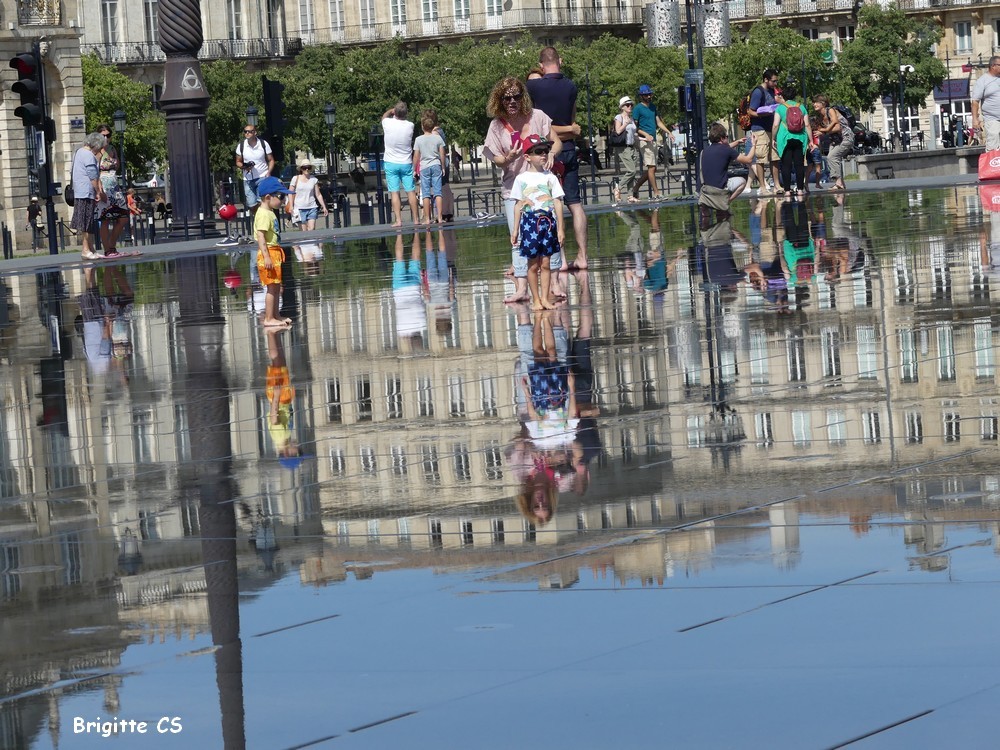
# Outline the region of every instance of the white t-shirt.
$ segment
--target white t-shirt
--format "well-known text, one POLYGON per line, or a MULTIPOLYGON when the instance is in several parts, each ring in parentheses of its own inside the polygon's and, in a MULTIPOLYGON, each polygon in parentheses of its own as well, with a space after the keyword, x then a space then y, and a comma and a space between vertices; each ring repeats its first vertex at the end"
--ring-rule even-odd
POLYGON ((542 172, 526 171, 516 176, 509 198, 516 200, 530 200, 532 210, 545 210, 554 211, 554 200, 564 196, 564 191, 557 178, 552 172, 542 172))
POLYGON ((321 245, 317 243, 304 243, 294 247, 294 252, 296 259, 300 262, 317 262, 323 260, 323 251, 321 245))
POLYGON ((253 162, 253 170, 243 170, 244 180, 259 179, 267 175, 269 169, 268 164, 267 156, 272 153, 270 146, 262 139, 258 138, 255 146, 251 146, 248 140, 244 139, 240 147, 235 150, 235 154, 242 157, 244 163, 253 162))
POLYGON ((293 178, 294 200, 294 207, 297 209, 310 209, 318 207, 314 189, 319 180, 315 177, 306 177, 300 174, 293 178))
POLYGON ((396 312, 396 333, 401 338, 408 338, 424 332, 427 328, 427 320, 426 309, 419 285, 415 284, 393 289, 393 295, 396 312))
POLYGON ((384 163, 399 164, 412 163, 412 151, 414 124, 407 120, 401 120, 394 118, 385 118, 381 120, 384 133, 385 148, 383 158, 384 163))
POLYGON ((530 421, 526 423, 528 433, 537 449, 554 449, 569 445, 575 440, 579 419, 567 417, 564 409, 557 412, 553 412, 540 421, 530 421))
POLYGON ((1000 76, 995 76, 987 72, 980 77, 974 85, 970 96, 971 100, 980 102, 982 116, 987 119, 1000 120, 1000 76))

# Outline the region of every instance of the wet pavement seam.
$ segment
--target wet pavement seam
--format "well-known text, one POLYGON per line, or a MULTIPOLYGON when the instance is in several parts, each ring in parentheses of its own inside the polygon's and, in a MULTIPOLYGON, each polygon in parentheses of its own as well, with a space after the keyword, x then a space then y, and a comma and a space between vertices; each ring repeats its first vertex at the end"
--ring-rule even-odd
POLYGON ((916 555, 911 555, 911 559, 916 559, 934 557, 954 551, 968 548, 992 546, 992 538, 986 538, 971 542, 960 544, 947 548, 916 555))
POLYGON ((112 671, 103 672, 70 679, 62 680, 24 692, 8 696, 0 697, 0 706, 29 698, 37 695, 41 695, 52 691, 63 690, 83 683, 102 679, 113 676, 121 673, 112 671))
POLYGON ((312 624, 329 620, 339 617, 339 614, 333 614, 294 624, 250 635, 251 638, 257 638, 282 632, 312 624))
POLYGON ((310 741, 285 748, 284 750, 302 750, 305 748, 312 747, 324 742, 338 738, 340 736, 336 734, 322 737, 310 741))
POLYGON ((890 730, 933 713, 935 709, 928 709, 911 715, 863 734, 854 737, 850 739, 835 745, 830 746, 825 750, 838 750, 876 735, 890 730))
POLYGON ((355 733, 378 726, 417 714, 417 710, 411 710, 379 720, 367 723, 351 729, 347 730, 350 733, 355 733))
POLYGON ((767 607, 787 602, 800 597, 859 580, 885 571, 874 570, 834 582, 818 586, 747 609, 732 614, 719 617, 677 630, 678 633, 685 633, 713 624, 755 612, 767 607))

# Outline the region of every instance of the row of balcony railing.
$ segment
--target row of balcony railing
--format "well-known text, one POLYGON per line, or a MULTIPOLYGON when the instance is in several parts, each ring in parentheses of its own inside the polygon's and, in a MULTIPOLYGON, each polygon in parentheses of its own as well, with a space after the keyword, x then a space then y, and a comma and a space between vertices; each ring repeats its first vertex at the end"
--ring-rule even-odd
MULTIPOLYGON (((290 38, 240 39, 210 39, 204 41, 198 55, 201 60, 283 57, 294 55, 302 50, 302 39, 296 37, 290 38)), ((96 54, 102 62, 110 64, 141 64, 145 62, 163 62, 166 58, 165 54, 158 44, 153 42, 126 42, 111 44, 81 44, 81 54, 96 54)))
MULTIPOLYGON (((730 21, 769 17, 837 13, 855 13, 863 5, 873 0, 728 0, 730 21)), ((913 11, 932 10, 942 7, 952 7, 990 4, 990 0, 896 0, 897 6, 904 11, 913 11)), ((874 0, 883 6, 889 5, 887 0, 874 0)))
MULTIPOLYGON (((292 56, 301 51, 303 44, 328 43, 354 44, 387 41, 397 37, 404 39, 445 36, 544 26, 596 26, 641 24, 641 8, 622 8, 556 9, 522 9, 493 13, 481 13, 464 16, 441 16, 431 19, 411 19, 365 24, 355 24, 322 32, 309 32, 293 38, 237 39, 205 39, 198 56, 204 60, 279 57, 292 56)), ((82 54, 94 53, 106 64, 136 64, 165 61, 165 54, 154 41, 82 44, 82 54)))

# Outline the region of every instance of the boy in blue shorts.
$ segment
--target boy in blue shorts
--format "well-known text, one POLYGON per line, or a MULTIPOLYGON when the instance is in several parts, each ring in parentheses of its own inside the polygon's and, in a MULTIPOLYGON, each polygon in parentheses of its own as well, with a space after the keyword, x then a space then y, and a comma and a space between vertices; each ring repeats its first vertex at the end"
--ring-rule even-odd
POLYGON ((436 223, 441 223, 443 202, 442 193, 442 180, 445 161, 444 142, 440 135, 436 133, 434 119, 425 116, 421 122, 423 134, 415 139, 413 150, 413 164, 415 169, 419 166, 420 181, 423 200, 425 224, 431 224, 431 202, 433 197, 435 208, 436 223))

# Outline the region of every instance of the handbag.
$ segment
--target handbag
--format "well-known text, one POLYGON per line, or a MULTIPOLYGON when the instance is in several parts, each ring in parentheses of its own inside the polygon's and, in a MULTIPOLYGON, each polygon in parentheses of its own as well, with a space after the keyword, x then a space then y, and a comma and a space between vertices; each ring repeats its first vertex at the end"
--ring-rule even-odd
POLYGON ((621 133, 616 132, 616 127, 617 117, 616 121, 612 123, 607 140, 609 145, 613 147, 621 147, 627 145, 627 132, 624 128, 621 133))
POLYGON ((295 193, 295 187, 297 180, 297 176, 288 187, 292 192, 287 198, 284 205, 284 211, 287 216, 291 217, 294 211, 295 193))
POLYGON ((985 152, 979 155, 978 170, 978 177, 980 181, 1000 180, 1000 150, 994 150, 985 152))

